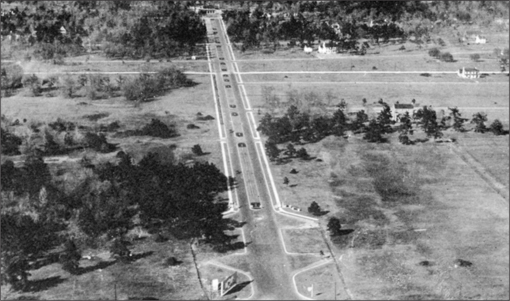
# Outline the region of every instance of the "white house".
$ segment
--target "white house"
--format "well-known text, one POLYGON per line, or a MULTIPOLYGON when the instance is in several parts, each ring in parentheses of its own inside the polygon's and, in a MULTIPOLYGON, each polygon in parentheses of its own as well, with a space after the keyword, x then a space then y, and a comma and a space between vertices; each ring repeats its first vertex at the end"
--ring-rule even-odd
POLYGON ((319 45, 318 52, 318 53, 323 54, 332 54, 337 52, 335 48, 333 47, 326 47, 326 43, 324 42, 323 42, 319 45))
POLYGON ((478 35, 476 35, 475 39, 475 43, 478 44, 486 44, 487 42, 486 38, 482 37, 478 35))
POLYGON ((474 68, 467 68, 463 67, 463 68, 458 70, 457 73, 459 77, 464 78, 475 79, 480 77, 480 74, 478 69, 474 68))

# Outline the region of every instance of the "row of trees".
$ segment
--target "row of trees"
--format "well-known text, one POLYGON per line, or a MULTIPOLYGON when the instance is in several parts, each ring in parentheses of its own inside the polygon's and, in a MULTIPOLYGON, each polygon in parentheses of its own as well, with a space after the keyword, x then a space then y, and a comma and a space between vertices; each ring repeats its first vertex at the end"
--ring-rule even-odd
MULTIPOLYGON (((413 124, 422 130, 428 138, 437 139, 443 137, 443 131, 451 127, 456 131, 465 131, 464 124, 468 119, 462 117, 457 107, 449 108, 450 114, 439 119, 435 111, 430 107, 425 106, 417 110, 411 115, 407 112, 393 118, 390 106, 381 99, 379 102, 383 107, 377 116, 369 120, 367 114, 362 110, 358 111, 353 119, 345 112, 346 106, 345 102, 341 102, 331 117, 326 114, 312 116, 305 112, 300 112, 295 105, 291 105, 282 117, 274 117, 268 113, 262 117, 257 130, 268 137, 265 145, 267 153, 270 159, 280 161, 278 156, 283 151, 278 148, 277 144, 292 142, 288 144, 286 154, 290 157, 300 153, 294 151, 294 144, 317 142, 327 136, 332 135, 340 137, 345 135, 348 130, 356 134, 363 133, 363 138, 369 142, 383 142, 387 139, 383 135, 398 132, 400 142, 407 145, 415 143, 408 136, 414 134, 413 124)), ((501 122, 496 119, 488 129, 485 125, 487 118, 486 114, 480 112, 473 115, 471 122, 475 126, 473 131, 482 133, 490 131, 497 135, 505 134, 501 122)), ((303 156, 298 155, 297 157, 305 158, 309 155, 303 156)))

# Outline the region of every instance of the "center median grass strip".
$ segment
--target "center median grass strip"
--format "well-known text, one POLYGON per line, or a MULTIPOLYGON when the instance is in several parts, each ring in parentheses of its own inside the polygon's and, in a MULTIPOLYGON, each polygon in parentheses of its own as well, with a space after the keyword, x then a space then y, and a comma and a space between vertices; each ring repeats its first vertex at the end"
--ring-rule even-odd
POLYGON ((298 292, 302 295, 309 298, 320 300, 348 300, 350 297, 343 286, 341 281, 337 274, 337 272, 333 262, 329 262, 314 268, 301 272, 295 275, 295 280, 298 292), (335 294, 335 285, 336 287, 336 297, 335 294))

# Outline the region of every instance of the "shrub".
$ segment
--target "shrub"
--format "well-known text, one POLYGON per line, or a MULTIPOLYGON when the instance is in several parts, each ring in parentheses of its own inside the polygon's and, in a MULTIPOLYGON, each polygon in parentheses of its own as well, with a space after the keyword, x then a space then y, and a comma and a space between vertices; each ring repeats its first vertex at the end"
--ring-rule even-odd
POLYGON ((308 208, 308 212, 311 213, 316 216, 321 214, 322 211, 319 205, 318 205, 314 200, 308 208))
POLYGON ((428 52, 429 56, 437 58, 440 54, 440 53, 439 49, 435 48, 431 48, 428 52))
POLYGON ((204 153, 199 144, 197 144, 192 147, 192 151, 195 155, 200 156, 204 154, 204 153))
POLYGON ((454 56, 449 53, 450 52, 444 52, 446 53, 441 53, 440 55, 440 59, 445 62, 452 62, 454 61, 453 57, 454 56))
POLYGON ((31 91, 31 96, 38 96, 40 95, 42 90, 41 85, 41 83, 38 77, 34 74, 31 75, 23 78, 22 83, 25 88, 29 89, 30 93, 31 91))
POLYGON ((72 98, 78 88, 78 86, 76 82, 72 76, 68 75, 67 75, 62 78, 61 83, 61 88, 62 94, 66 97, 72 98))
POLYGON ((439 38, 438 37, 437 41, 439 45, 443 47, 447 45, 446 44, 443 39, 439 38))
POLYGON ((142 74, 135 79, 125 81, 122 89, 124 96, 126 100, 140 102, 146 102, 152 100, 157 96, 160 96, 163 92, 163 87, 160 80, 159 80, 154 76, 146 74, 142 74))
POLYGON ((104 134, 98 134, 87 132, 84 138, 84 142, 86 146, 87 147, 91 148, 99 152, 106 153, 115 150, 115 146, 111 144, 108 143, 104 134))
POLYGON ((171 128, 159 120, 157 119, 152 119, 150 124, 145 125, 140 132, 141 135, 146 135, 156 137, 165 138, 169 138, 177 136, 177 133, 173 126, 171 128))
POLYGON ((503 135, 504 133, 503 126, 501 122, 497 119, 496 118, 490 126, 490 131, 496 135, 503 135))
POLYGON ((471 54, 470 57, 470 59, 474 61, 475 62, 476 62, 480 59, 480 55, 476 53, 475 54, 471 54))
POLYGON ((341 234, 341 223, 339 219, 335 217, 331 217, 327 225, 329 232, 330 230, 331 236, 337 236, 341 234))
POLYGON ((24 72, 22 67, 18 65, 8 65, 6 66, 1 68, 1 88, 2 90, 11 89, 16 89, 22 87, 22 81, 24 72))
POLYGON ((18 155, 20 154, 19 147, 22 143, 22 139, 19 137, 9 132, 5 129, 1 127, 1 153, 7 155, 18 155))

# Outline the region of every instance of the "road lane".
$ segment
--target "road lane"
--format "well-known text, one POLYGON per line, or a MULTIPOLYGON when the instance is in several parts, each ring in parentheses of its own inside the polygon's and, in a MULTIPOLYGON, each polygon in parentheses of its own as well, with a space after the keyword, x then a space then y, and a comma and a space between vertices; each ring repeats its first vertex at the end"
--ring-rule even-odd
POLYGON ((244 227, 246 234, 246 240, 250 242, 246 259, 249 268, 249 272, 253 275, 255 291, 254 299, 268 299, 289 300, 301 298, 296 293, 292 282, 289 259, 285 253, 278 233, 275 214, 272 208, 270 192, 263 179, 262 168, 258 159, 255 143, 244 104, 242 100, 235 73, 235 67, 231 53, 229 52, 224 30, 215 18, 210 22, 218 31, 217 37, 220 41, 221 47, 211 43, 212 65, 216 75, 220 106, 224 120, 224 126, 231 128, 226 129, 227 141, 235 165, 242 169, 241 180, 245 189, 239 191, 240 212, 243 218, 247 223, 244 227), (256 211, 250 209, 249 202, 258 202, 262 203, 262 208, 256 211), (229 131, 243 132, 243 137, 238 137, 229 131), (237 143, 244 142, 246 147, 239 148, 237 143), (234 104, 237 108, 231 108, 230 104, 234 104), (236 112, 238 116, 233 116, 231 112, 236 112), (236 147, 238 151, 231 151, 236 147), (223 79, 229 79, 228 83, 223 79))

